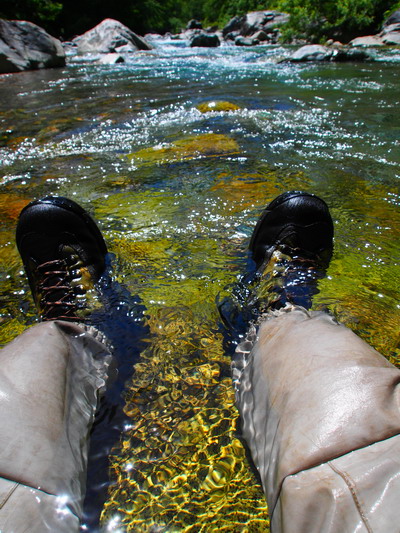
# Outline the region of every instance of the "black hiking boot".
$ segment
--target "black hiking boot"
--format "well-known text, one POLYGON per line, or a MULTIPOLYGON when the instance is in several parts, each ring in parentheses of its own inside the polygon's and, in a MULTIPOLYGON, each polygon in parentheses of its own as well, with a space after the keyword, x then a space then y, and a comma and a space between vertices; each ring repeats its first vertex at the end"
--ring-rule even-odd
POLYGON ((262 313, 283 308, 288 303, 309 309, 312 304, 312 297, 318 292, 317 281, 324 277, 332 255, 333 247, 333 223, 326 203, 315 195, 298 191, 291 191, 280 195, 267 206, 259 218, 252 235, 249 247, 251 259, 248 264, 248 271, 239 282, 232 287, 231 295, 217 304, 224 327, 223 331, 225 351, 230 354, 246 335, 250 324, 255 324, 262 313))
POLYGON ((267 206, 260 217, 253 232, 249 247, 253 260, 256 264, 258 285, 252 297, 254 302, 258 301, 262 311, 284 307, 288 303, 302 306, 309 310, 312 304, 312 297, 318 292, 317 281, 325 276, 333 252, 333 222, 326 203, 315 195, 299 191, 291 191, 280 195, 267 206))
POLYGON ((105 268, 106 245, 99 229, 87 212, 73 201, 62 197, 46 197, 30 203, 21 211, 16 232, 16 241, 29 282, 33 297, 41 319, 45 321, 58 319, 62 320, 83 322, 94 309, 99 306, 95 284, 100 278, 105 268))

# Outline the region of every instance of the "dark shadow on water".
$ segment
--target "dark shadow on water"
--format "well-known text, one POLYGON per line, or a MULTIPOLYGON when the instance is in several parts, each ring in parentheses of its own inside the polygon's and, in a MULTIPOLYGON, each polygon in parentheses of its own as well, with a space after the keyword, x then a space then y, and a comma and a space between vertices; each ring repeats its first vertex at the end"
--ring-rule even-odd
POLYGON ((109 473, 109 455, 113 447, 119 440, 125 425, 129 423, 129 419, 124 413, 124 399, 123 395, 127 381, 131 378, 134 372, 134 366, 138 361, 141 353, 145 347, 149 332, 148 328, 145 324, 145 309, 138 296, 133 296, 121 285, 112 281, 107 274, 100 282, 99 286, 104 306, 101 310, 92 314, 91 322, 106 335, 113 348, 113 360, 110 366, 110 376, 106 390, 100 401, 90 436, 90 443, 87 476, 87 487, 84 505, 81 531, 94 533, 99 531, 99 523, 101 511, 106 500, 110 484, 109 473))

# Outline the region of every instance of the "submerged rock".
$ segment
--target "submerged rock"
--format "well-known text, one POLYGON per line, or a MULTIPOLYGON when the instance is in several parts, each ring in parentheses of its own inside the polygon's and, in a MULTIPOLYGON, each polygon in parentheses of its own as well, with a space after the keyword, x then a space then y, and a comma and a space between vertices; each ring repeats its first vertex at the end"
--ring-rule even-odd
POLYGON ((361 62, 366 61, 371 59, 371 57, 366 51, 360 50, 351 49, 347 47, 341 48, 334 48, 332 52, 332 56, 330 57, 330 61, 341 62, 352 62, 350 61, 361 62))
POLYGON ((143 149, 127 156, 127 157, 137 165, 150 164, 165 164, 194 159, 209 157, 233 155, 239 153, 239 147, 236 141, 230 137, 222 134, 217 134, 210 133, 192 136, 170 143, 166 143, 152 147, 143 149))
POLYGON ((194 35, 190 42, 190 47, 216 47, 220 46, 220 41, 219 37, 215 34, 209 34, 202 32, 194 35))
POLYGON ((76 37, 73 41, 77 46, 78 53, 107 53, 134 52, 138 50, 151 50, 152 46, 143 38, 137 35, 126 26, 119 22, 113 19, 105 19, 98 25, 80 36, 76 37))
POLYGON ((212 101, 210 102, 205 102, 197 105, 196 107, 201 113, 214 112, 223 112, 239 110, 240 107, 230 102, 224 101, 212 101))
POLYGON ((31 70, 44 68, 63 67, 66 62, 64 50, 59 40, 51 36, 42 28, 30 22, 24 21, 7 21, 0 18, 0 73, 12 73, 27 70, 31 70))

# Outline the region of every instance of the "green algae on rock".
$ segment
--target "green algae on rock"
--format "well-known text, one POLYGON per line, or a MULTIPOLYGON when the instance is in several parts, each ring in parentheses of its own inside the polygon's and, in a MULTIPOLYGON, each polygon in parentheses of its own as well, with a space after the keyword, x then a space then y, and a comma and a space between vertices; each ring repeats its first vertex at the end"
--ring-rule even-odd
POLYGON ((232 138, 222 134, 207 133, 188 137, 169 143, 165 143, 148 148, 143 149, 128 155, 128 157, 135 165, 152 164, 163 164, 208 157, 214 157, 240 154, 240 149, 238 143, 232 138))
POLYGON ((196 107, 201 113, 216 112, 224 112, 235 111, 241 109, 238 105, 232 103, 227 101, 208 101, 210 102, 205 102, 197 105, 196 107))

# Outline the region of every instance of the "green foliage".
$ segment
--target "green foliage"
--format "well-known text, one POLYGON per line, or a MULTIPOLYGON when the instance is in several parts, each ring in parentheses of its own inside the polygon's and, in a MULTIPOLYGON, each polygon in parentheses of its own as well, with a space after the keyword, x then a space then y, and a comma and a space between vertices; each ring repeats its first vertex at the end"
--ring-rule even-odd
POLYGON ((200 20, 206 25, 217 24, 221 27, 232 17, 256 10, 265 9, 277 9, 291 14, 290 22, 284 30, 284 38, 289 41, 294 38, 303 38, 308 41, 319 42, 329 38, 339 39, 345 41, 361 34, 378 31, 385 16, 400 6, 399 0, 198 0, 194 2, 190 0, 111 0, 79 0, 79 11, 75 0, 0 0, 0 17, 11 19, 23 19, 37 23, 54 35, 70 38, 91 28, 106 18, 115 18, 128 26, 139 34, 144 34, 151 31, 162 33, 167 31, 178 32, 193 18, 200 20))
POLYGON ((54 21, 62 10, 62 3, 51 0, 1 0, 0 7, 0 17, 5 19, 26 20, 38 24, 45 24, 54 21))
POLYGON ((384 17, 385 19, 389 17, 393 12, 400 9, 400 0, 393 5, 384 13, 384 17))
POLYGON ((257 0, 203 0, 203 10, 202 17, 205 21, 213 23, 219 23, 219 25, 223 25, 231 18, 238 15, 243 15, 251 11, 267 9, 270 2, 257 0))
POLYGON ((378 31, 387 11, 392 9, 399 3, 392 0, 277 0, 277 8, 291 14, 290 23, 284 30, 284 37, 287 41, 293 38, 302 38, 312 42, 319 42, 331 38, 346 42, 357 36, 378 31))

